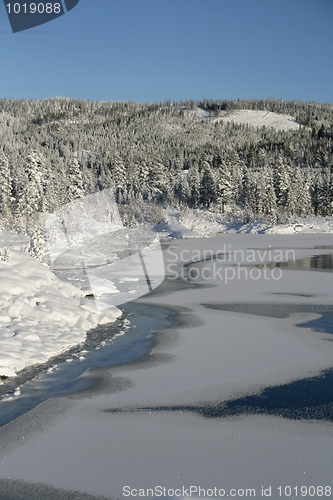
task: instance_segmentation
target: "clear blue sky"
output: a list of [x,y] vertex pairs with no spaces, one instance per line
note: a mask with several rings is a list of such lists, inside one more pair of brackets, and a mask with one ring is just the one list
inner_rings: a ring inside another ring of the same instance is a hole
[[79,4],[67,14],[45,25],[12,35],[4,4],[0,3],[0,98],[41,98],[63,96],[101,100],[157,101],[187,99],[276,98],[333,102],[333,0],[80,0]]

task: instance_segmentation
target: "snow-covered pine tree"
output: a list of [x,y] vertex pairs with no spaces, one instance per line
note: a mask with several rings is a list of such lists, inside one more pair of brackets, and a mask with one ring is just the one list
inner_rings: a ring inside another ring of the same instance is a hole
[[181,196],[180,201],[181,205],[188,205],[188,202],[190,194],[190,190],[187,177],[187,172],[183,171],[181,173]]
[[85,194],[83,183],[82,171],[81,170],[80,165],[76,157],[73,157],[70,161],[68,165],[68,182],[67,195],[68,201],[72,201],[76,199],[83,198]]
[[313,177],[310,189],[312,201],[312,204],[315,215],[319,216],[323,214],[323,208],[325,211],[326,198],[325,191],[326,191],[322,175],[321,169],[317,169]]
[[319,169],[321,172],[321,186],[316,188],[317,192],[317,209],[318,215],[326,216],[331,214],[330,213],[330,170],[323,167]]
[[28,154],[20,180],[20,186],[17,194],[18,198],[17,203],[14,226],[18,230],[27,230],[30,226],[35,224],[37,219],[36,214],[42,211],[44,194],[43,190],[44,164],[41,156],[35,151],[31,150]]
[[273,174],[271,169],[267,165],[263,170],[261,177],[262,181],[261,185],[262,199],[262,214],[268,217],[271,223],[276,223],[277,217],[277,212],[276,197],[274,187]]
[[166,198],[168,194],[169,186],[168,179],[166,174],[166,170],[160,158],[156,158],[152,163],[150,167],[150,188],[152,196],[153,201],[158,202],[163,202]]
[[294,172],[293,181],[289,190],[287,203],[286,208],[288,215],[312,215],[312,206],[310,194],[308,185],[307,185],[299,167],[296,168]]
[[244,166],[242,173],[242,180],[240,197],[240,201],[242,204],[244,208],[247,203],[251,196],[251,187],[252,189],[251,178],[250,173],[248,167]]
[[194,165],[192,165],[188,171],[187,177],[189,188],[189,202],[190,206],[194,207],[198,207],[200,200],[200,175],[198,167],[195,163]]
[[12,182],[10,170],[8,161],[5,155],[1,155],[0,158],[0,210],[2,222],[5,224],[9,221],[12,211],[12,202],[15,200],[12,196]]
[[285,207],[286,213],[289,216],[294,216],[298,214],[298,202],[299,204],[298,194],[295,188],[294,182],[293,182],[289,191],[288,190],[287,202]]
[[330,166],[329,174],[328,193],[328,215],[332,216],[333,214],[333,161],[332,164]]
[[283,207],[287,206],[288,194],[290,187],[290,178],[288,172],[288,168],[284,160],[281,155],[279,155],[274,166],[274,184],[277,202],[277,206]]
[[215,178],[214,173],[205,156],[204,156],[200,162],[201,173],[200,196],[201,202],[204,206],[208,207],[216,201],[216,189]]
[[45,243],[44,236],[44,230],[39,227],[31,234],[29,247],[28,252],[30,256],[41,261],[43,260],[44,254],[44,247]]
[[262,211],[261,210],[261,199],[260,192],[258,188],[257,180],[256,176],[252,175],[252,176],[248,175],[248,169],[245,173],[244,194],[244,199],[243,203],[244,209],[244,222],[248,222],[255,219],[258,215],[258,210]]
[[255,173],[253,178],[252,187],[252,195],[251,200],[253,200],[252,203],[252,208],[255,218],[259,218],[263,217],[263,195],[264,191],[263,180],[262,176],[257,173]]
[[233,189],[233,195],[232,197],[235,204],[242,202],[242,194],[243,188],[242,184],[243,176],[243,172],[246,167],[244,163],[240,158],[238,154],[233,150],[226,162],[226,164],[230,172],[231,176],[231,182]]
[[173,170],[176,172],[181,172],[183,168],[183,160],[179,157],[181,156],[177,155],[174,160],[172,164]]
[[174,198],[177,205],[178,206],[180,206],[182,203],[182,173],[178,171],[174,173],[175,177],[173,181],[173,186]]
[[213,157],[212,164],[212,168],[216,171],[220,168],[222,167],[222,160],[220,154],[216,153],[215,153]]
[[263,148],[260,148],[258,152],[258,161],[257,168],[260,170],[266,169],[268,165],[267,157],[266,152]]
[[124,195],[126,190],[126,169],[123,163],[119,157],[117,156],[113,157],[111,172],[113,180],[115,192],[115,198],[117,203],[123,202]]
[[216,198],[217,202],[221,207],[222,214],[225,210],[225,206],[231,202],[233,198],[233,188],[231,174],[229,169],[227,165],[221,161],[219,167],[217,171],[216,190]]
[[139,182],[139,186],[141,189],[141,191],[143,191],[148,188],[147,187],[148,182],[149,178],[149,168],[145,161],[140,164],[139,171],[139,179],[138,177]]

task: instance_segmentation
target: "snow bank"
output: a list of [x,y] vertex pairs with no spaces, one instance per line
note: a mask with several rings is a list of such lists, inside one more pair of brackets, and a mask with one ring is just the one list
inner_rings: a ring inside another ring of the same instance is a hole
[[11,249],[8,263],[0,262],[0,376],[14,376],[19,371],[29,365],[46,362],[49,358],[85,340],[86,331],[97,325],[114,321],[121,315],[121,311],[114,307],[102,312],[97,311],[94,301],[85,298],[84,292],[68,283],[59,280],[45,265],[23,253]]
[[315,234],[320,233],[333,233],[333,217],[310,217],[312,216],[294,218],[287,223],[275,225],[259,220],[247,223],[227,221],[230,214],[219,214],[208,210],[196,209],[187,209],[186,213],[182,214],[174,209],[167,209],[168,222],[161,228],[156,228],[160,233],[163,238],[187,238],[210,237],[223,233],[259,234],[286,234],[311,233]]

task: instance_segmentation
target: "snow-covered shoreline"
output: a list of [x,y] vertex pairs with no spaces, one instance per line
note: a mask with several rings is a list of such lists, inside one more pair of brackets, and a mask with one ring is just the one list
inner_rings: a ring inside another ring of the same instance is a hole
[[289,234],[308,233],[312,234],[333,233],[333,217],[320,217],[310,216],[291,218],[284,224],[274,224],[260,220],[251,221],[247,223],[238,221],[231,221],[230,214],[219,214],[213,211],[198,209],[192,209],[186,208],[184,212],[178,209],[169,209],[165,209],[166,221],[157,225],[155,229],[160,233],[161,237],[168,238],[186,238],[213,237],[219,234]]
[[0,262],[0,376],[15,376],[17,372],[30,365],[45,363],[48,359],[85,340],[86,332],[99,324],[113,322],[122,314],[116,306],[102,312],[96,309],[94,301],[85,298],[85,293],[78,288],[57,278],[47,267],[37,260],[32,258],[25,253],[10,249],[8,263]]

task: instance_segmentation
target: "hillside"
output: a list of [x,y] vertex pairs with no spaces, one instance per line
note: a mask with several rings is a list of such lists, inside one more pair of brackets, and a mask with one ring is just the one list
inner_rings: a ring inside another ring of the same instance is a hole
[[13,228],[21,232],[31,232],[43,213],[53,212],[57,207],[84,195],[108,188],[113,189],[125,225],[133,226],[144,223],[152,225],[165,220],[165,209],[169,207],[208,210],[226,217],[228,221],[247,222],[259,219],[272,224],[287,222],[289,217],[319,216],[331,216],[333,208],[333,113],[331,104],[276,101],[271,99],[263,101],[213,101],[148,104],[125,102],[99,102],[57,98],[38,101],[0,101],[0,183],[2,187],[0,195],[1,219],[2,227]]

